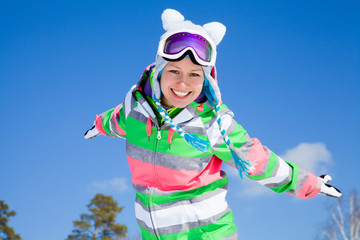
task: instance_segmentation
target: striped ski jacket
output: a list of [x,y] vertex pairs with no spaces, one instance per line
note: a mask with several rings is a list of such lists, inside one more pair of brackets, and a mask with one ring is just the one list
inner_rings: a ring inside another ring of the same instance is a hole
[[[199,103],[193,102],[174,116],[173,121],[186,131],[194,134],[211,143],[211,147],[208,152],[202,153],[186,143],[184,139],[166,125],[162,125],[158,118],[159,114],[147,97],[142,93],[141,81],[128,92],[123,103],[114,108],[107,111],[96,117],[95,126],[101,134],[112,137],[118,137],[126,139],[126,150],[128,162],[132,175],[132,182],[136,193],[135,212],[138,224],[141,230],[143,239],[177,240],[182,239],[238,239],[237,229],[235,225],[232,212],[225,198],[227,193],[228,178],[221,168],[223,161],[235,167],[231,154],[223,140],[216,120],[215,111],[209,102]],[[277,192],[286,192],[301,198],[309,198],[314,196],[319,192],[317,188],[318,178],[308,171],[301,169],[295,164],[283,160],[264,146],[255,138],[250,138],[248,134],[234,119],[234,115],[226,105],[221,104],[221,118],[231,141],[255,166],[255,170],[250,173],[248,177]],[[149,70],[144,72],[143,79],[150,75]]]

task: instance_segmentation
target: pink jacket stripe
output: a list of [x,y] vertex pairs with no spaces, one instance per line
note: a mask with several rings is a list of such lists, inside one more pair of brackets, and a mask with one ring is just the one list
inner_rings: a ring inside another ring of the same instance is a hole
[[94,124],[96,128],[100,133],[101,134],[106,136],[110,136],[110,135],[106,133],[107,132],[103,129],[102,118],[102,117],[98,115],[96,115],[95,123]]
[[[308,170],[308,176],[300,191],[299,192],[296,196],[296,197],[306,199],[313,197],[320,192],[320,187],[315,187],[314,189],[314,186],[318,186],[319,182],[319,179],[310,172]],[[293,195],[290,193],[289,193],[289,194]]]
[[122,104],[121,104],[116,107],[115,108],[112,114],[112,118],[115,123],[116,131],[121,135],[126,135],[126,132],[120,127],[119,122],[118,123],[120,109],[122,108]]
[[[134,159],[127,155],[129,166],[133,175],[133,184],[151,187],[155,187],[160,190],[164,191],[185,190],[190,190],[207,185],[208,184],[217,180],[221,179],[220,173],[221,165],[222,161],[218,158],[214,157],[205,169],[201,171],[181,170],[177,170],[171,169],[161,166],[151,164]],[[156,171],[156,177],[158,178],[154,179],[153,174],[149,174],[149,171]]]
[[250,160],[254,163],[254,170],[249,174],[254,175],[261,172],[267,164],[269,160],[270,156],[265,148],[258,139],[254,138],[252,138],[253,143],[249,152],[246,158]]

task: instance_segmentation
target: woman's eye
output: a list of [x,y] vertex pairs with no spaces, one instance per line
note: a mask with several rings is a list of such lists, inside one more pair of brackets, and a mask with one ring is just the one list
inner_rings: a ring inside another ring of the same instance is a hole
[[179,74],[179,71],[175,70],[170,70],[170,72],[175,74]]
[[200,75],[196,73],[191,73],[190,76],[193,77],[200,77]]

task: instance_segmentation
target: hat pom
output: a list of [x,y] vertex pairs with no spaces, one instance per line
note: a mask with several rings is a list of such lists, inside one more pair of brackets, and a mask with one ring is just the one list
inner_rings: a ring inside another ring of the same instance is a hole
[[182,22],[185,20],[183,15],[179,12],[173,9],[166,9],[162,14],[161,18],[162,20],[164,30],[168,31],[171,26],[178,23]]
[[224,36],[226,31],[226,27],[221,23],[217,22],[212,22],[204,25],[203,26],[203,27],[215,43],[217,45],[221,42]]

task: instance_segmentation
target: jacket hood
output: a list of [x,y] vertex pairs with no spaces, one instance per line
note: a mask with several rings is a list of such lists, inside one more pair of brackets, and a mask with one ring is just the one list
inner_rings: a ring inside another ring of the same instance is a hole
[[[146,68],[143,73],[136,88],[136,89],[141,91],[147,96],[151,98],[152,98],[153,92],[153,80],[155,69],[155,63],[153,63]],[[202,112],[206,110],[207,112],[215,108],[211,105],[206,96],[204,92],[201,92],[201,93],[193,102],[201,105],[201,107],[198,107],[198,110],[203,108]],[[204,90],[205,85],[202,89]],[[208,106],[209,107],[204,107],[204,106]]]

